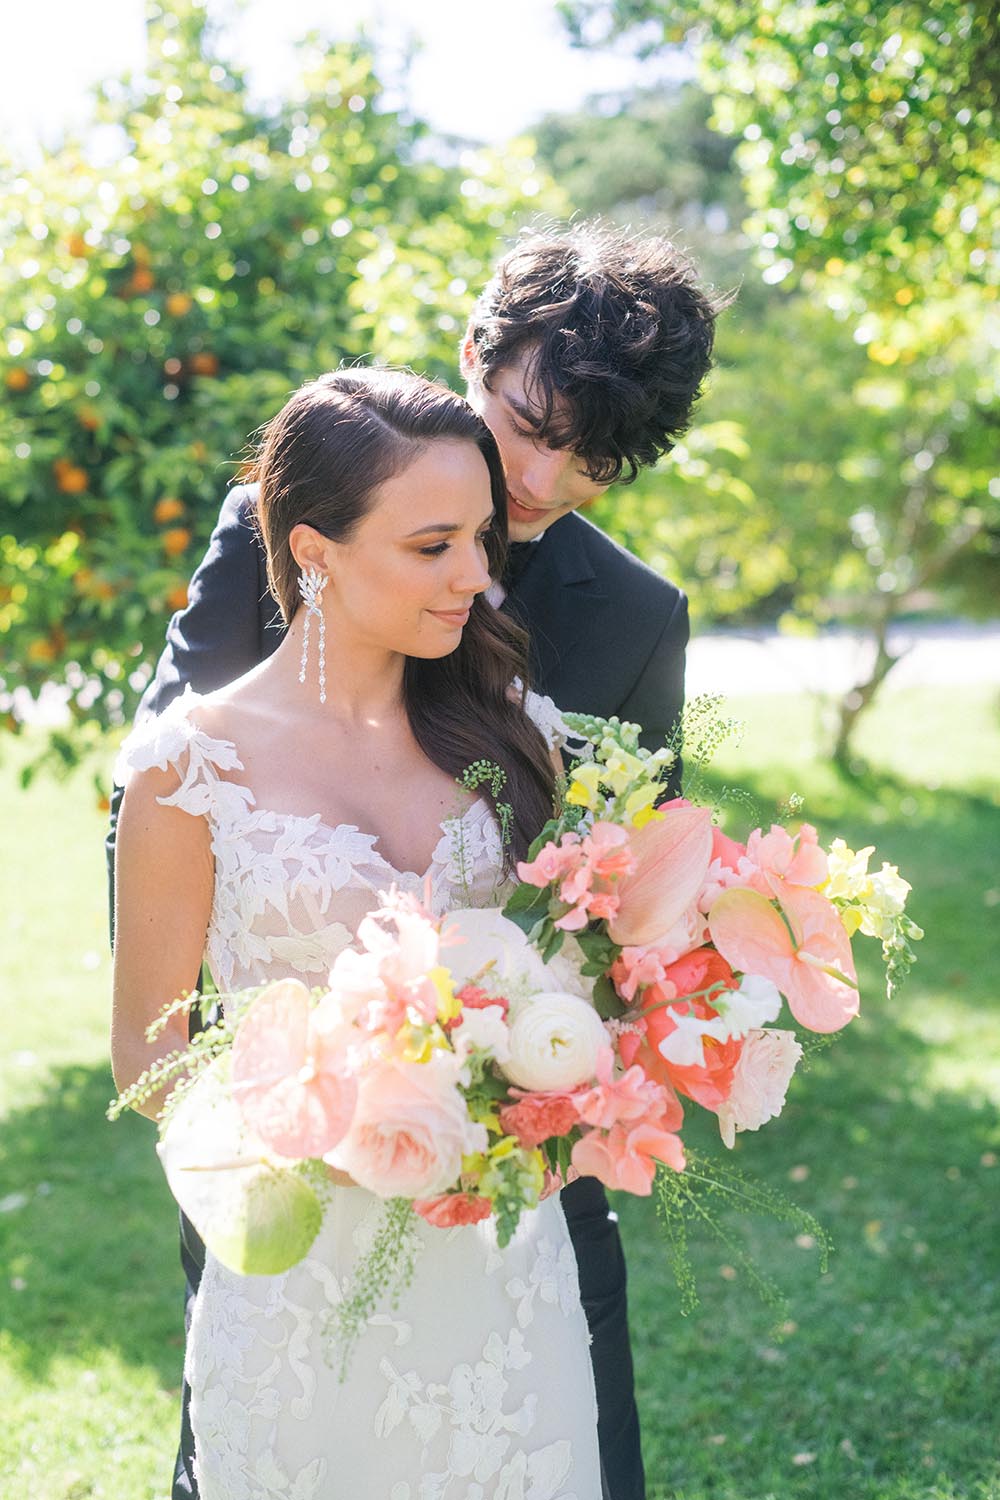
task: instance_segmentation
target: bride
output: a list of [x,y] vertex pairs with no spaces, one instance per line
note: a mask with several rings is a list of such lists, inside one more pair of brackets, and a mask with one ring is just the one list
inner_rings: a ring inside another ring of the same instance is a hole
[[[318,984],[380,894],[393,887],[426,898],[434,909],[499,903],[505,878],[551,812],[557,737],[551,704],[510,686],[525,675],[523,637],[483,596],[506,547],[506,493],[500,456],[488,428],[459,397],[410,373],[353,370],[327,375],[298,391],[266,429],[258,460],[259,518],[273,591],[290,630],[274,654],[247,675],[207,697],[189,693],[132,732],[119,765],[126,789],[119,822],[112,1056],[116,1082],[126,1088],[156,1056],[186,1044],[186,1022],[179,1018],[150,1046],[146,1027],[206,963],[221,993],[293,974]],[[512,1243],[501,1252],[489,1223],[444,1230],[413,1220],[419,1244],[414,1277],[395,1308],[379,1308],[362,1334],[343,1384],[326,1348],[323,1324],[380,1221],[380,1201],[330,1169],[336,1183],[323,1227],[306,1259],[283,1276],[238,1277],[209,1254],[189,1333],[187,1366],[201,1500],[598,1500],[601,1490],[593,1380],[576,1266],[557,1194],[526,1215]],[[455,779],[477,759],[502,765],[514,818],[503,842],[490,792],[463,792]],[[142,1106],[155,1117],[163,1099]]]

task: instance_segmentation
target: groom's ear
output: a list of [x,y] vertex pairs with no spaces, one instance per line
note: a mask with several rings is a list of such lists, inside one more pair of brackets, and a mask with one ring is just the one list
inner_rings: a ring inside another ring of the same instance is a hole
[[479,384],[475,355],[474,326],[472,320],[470,319],[460,346],[460,371],[467,384]]

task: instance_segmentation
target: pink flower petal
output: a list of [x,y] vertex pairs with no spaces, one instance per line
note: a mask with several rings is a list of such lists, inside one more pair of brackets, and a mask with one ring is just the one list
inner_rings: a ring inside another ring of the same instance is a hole
[[650,944],[670,929],[694,902],[702,886],[711,856],[712,840],[711,815],[707,809],[674,804],[663,809],[663,816],[630,833],[631,848],[636,861],[635,871],[618,884],[619,912],[609,926],[609,934],[617,944],[632,946]]

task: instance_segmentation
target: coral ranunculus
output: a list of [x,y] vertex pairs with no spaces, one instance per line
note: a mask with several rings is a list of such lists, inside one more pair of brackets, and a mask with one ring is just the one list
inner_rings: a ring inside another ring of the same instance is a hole
[[661,815],[632,833],[630,842],[636,869],[618,883],[619,910],[607,927],[612,940],[623,947],[651,944],[674,927],[679,918],[692,906],[704,883],[712,851],[711,815],[709,809],[693,807],[679,799],[658,809]]
[[520,1145],[529,1150],[538,1147],[547,1139],[566,1136],[580,1121],[580,1114],[573,1093],[528,1094],[499,1109],[499,1119],[504,1131],[517,1137]]
[[416,1199],[413,1203],[413,1210],[434,1227],[448,1228],[473,1224],[488,1218],[492,1210],[492,1200],[469,1193],[456,1192],[423,1199]]

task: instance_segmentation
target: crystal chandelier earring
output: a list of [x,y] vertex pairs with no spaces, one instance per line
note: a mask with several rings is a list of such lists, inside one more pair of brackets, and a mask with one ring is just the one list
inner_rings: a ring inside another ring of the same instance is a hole
[[322,593],[328,581],[327,576],[313,565],[301,571],[298,581],[298,588],[306,609],[303,634],[299,678],[300,683],[305,683],[311,620],[314,616],[318,618],[319,676],[320,703],[326,703],[325,682],[325,619],[320,602]]

